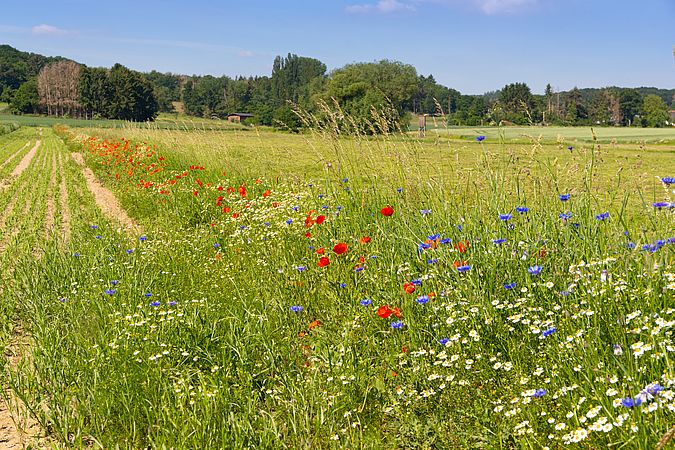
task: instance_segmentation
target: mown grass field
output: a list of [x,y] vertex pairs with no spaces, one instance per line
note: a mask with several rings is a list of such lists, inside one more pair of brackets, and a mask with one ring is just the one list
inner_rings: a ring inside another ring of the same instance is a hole
[[[675,409],[672,330],[675,325],[675,214],[675,145],[547,139],[524,141],[488,135],[484,141],[441,135],[418,140],[409,134],[380,137],[338,135],[334,129],[296,135],[260,130],[51,128],[22,128],[0,138],[3,216],[1,309],[6,355],[2,379],[49,437],[42,445],[81,448],[639,448],[655,448],[672,427]],[[129,229],[103,213],[72,153],[77,152],[137,224]],[[12,176],[15,167],[34,147],[37,139],[42,140],[25,172]]]

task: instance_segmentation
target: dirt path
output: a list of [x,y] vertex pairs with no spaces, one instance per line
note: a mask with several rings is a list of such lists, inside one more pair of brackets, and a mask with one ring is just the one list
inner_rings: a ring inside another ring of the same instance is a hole
[[70,213],[68,205],[68,194],[62,154],[59,154],[58,162],[60,177],[60,194],[59,198],[61,214],[61,234],[64,244],[70,241]]
[[18,155],[31,143],[29,142],[28,142],[17,151],[10,156],[4,161],[0,164],[0,169],[5,167],[8,164]]
[[56,154],[53,151],[51,161],[51,174],[50,181],[47,192],[47,202],[44,225],[45,237],[47,239],[51,238],[55,224],[55,203],[54,194],[56,189],[57,171],[57,165]]
[[[19,398],[15,396],[11,390],[5,389],[0,398],[0,449],[15,450],[31,448],[36,449],[45,448],[45,439],[40,437],[41,431],[38,423],[32,418]],[[16,368],[28,352],[29,342],[24,338],[20,338],[24,334],[17,333],[6,351],[5,357],[10,368]]]
[[11,172],[10,177],[16,177],[20,176],[23,172],[29,165],[36,153],[41,144],[41,140],[37,140],[36,144],[34,146],[23,158],[14,170]]
[[107,218],[121,223],[123,227],[132,232],[138,233],[142,232],[142,228],[133,221],[133,220],[121,206],[113,193],[99,182],[92,170],[86,167],[83,157],[80,153],[72,153],[71,156],[81,167],[86,180],[87,187],[93,195],[98,206]]

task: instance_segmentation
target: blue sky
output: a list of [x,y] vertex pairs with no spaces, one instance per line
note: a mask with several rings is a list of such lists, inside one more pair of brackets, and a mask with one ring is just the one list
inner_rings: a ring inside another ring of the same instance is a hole
[[254,0],[203,1],[145,0],[128,1],[36,0],[29,2],[4,0],[0,17],[0,41],[25,51],[64,56],[92,66],[110,66],[117,61],[136,70],[215,75],[270,75],[274,55],[291,53],[318,58],[332,70],[349,63],[390,59],[413,64],[421,75],[433,74],[437,81],[469,95],[497,89],[510,82],[527,82],[535,93],[541,93],[548,82],[559,91],[574,87],[651,86],[675,89],[675,0],[294,0],[288,1]]

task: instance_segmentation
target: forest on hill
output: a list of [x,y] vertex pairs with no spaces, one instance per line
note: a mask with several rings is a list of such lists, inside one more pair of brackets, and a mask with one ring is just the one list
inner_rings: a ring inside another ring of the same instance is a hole
[[603,87],[554,92],[549,83],[543,95],[534,94],[526,83],[510,83],[498,90],[480,95],[467,95],[438,83],[432,75],[420,75],[412,65],[387,60],[351,64],[328,72],[325,64],[317,59],[290,54],[275,57],[271,76],[239,77],[162,73],[155,71],[141,73],[116,64],[111,68],[94,68],[60,57],[49,57],[17,50],[8,45],[0,45],[0,101],[9,103],[13,112],[19,114],[41,114],[89,118],[107,118],[137,121],[153,120],[159,112],[175,112],[177,104],[186,115],[222,119],[235,112],[252,114],[254,123],[296,129],[303,125],[294,111],[296,107],[320,115],[325,111],[319,105],[340,109],[366,124],[372,122],[377,111],[387,111],[387,120],[400,123],[409,114],[446,115],[449,125],[530,124],[565,125],[639,126],[661,127],[670,125],[669,110],[675,108],[675,89]]

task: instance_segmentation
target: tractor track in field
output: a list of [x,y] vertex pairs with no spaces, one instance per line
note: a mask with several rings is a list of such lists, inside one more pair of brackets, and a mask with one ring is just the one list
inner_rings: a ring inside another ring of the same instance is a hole
[[63,241],[65,243],[69,242],[71,233],[70,226],[70,211],[68,205],[68,194],[62,155],[59,154],[58,162],[60,178],[59,200],[61,215],[61,224],[60,228]]
[[86,166],[84,159],[81,153],[72,152],[71,156],[81,168],[85,178],[87,187],[93,195],[97,205],[104,215],[113,221],[117,221],[128,231],[134,233],[141,233],[142,229],[128,214],[122,207],[117,199],[111,191],[101,184],[92,170]]
[[4,168],[7,165],[18,155],[30,144],[30,141],[29,141],[21,147],[21,148],[11,155],[4,161],[0,164],[0,169]]
[[13,179],[17,179],[30,164],[41,144],[41,140],[37,140],[35,145],[33,147],[22,159],[19,163],[13,170],[10,174],[9,178],[5,179],[0,182],[0,190],[6,190],[11,184]]
[[[36,449],[46,449],[46,440],[37,421],[32,418],[28,409],[19,397],[15,395],[11,389],[5,388],[0,395],[0,449],[15,450],[31,448]],[[30,343],[21,329],[15,331],[13,338],[5,351],[5,358],[10,370],[17,368],[19,364],[30,358],[29,351]]]
[[47,200],[44,224],[45,239],[49,239],[54,230],[55,224],[55,192],[57,188],[56,184],[57,178],[57,166],[56,153],[52,151],[51,164],[51,173],[49,185],[47,191]]

